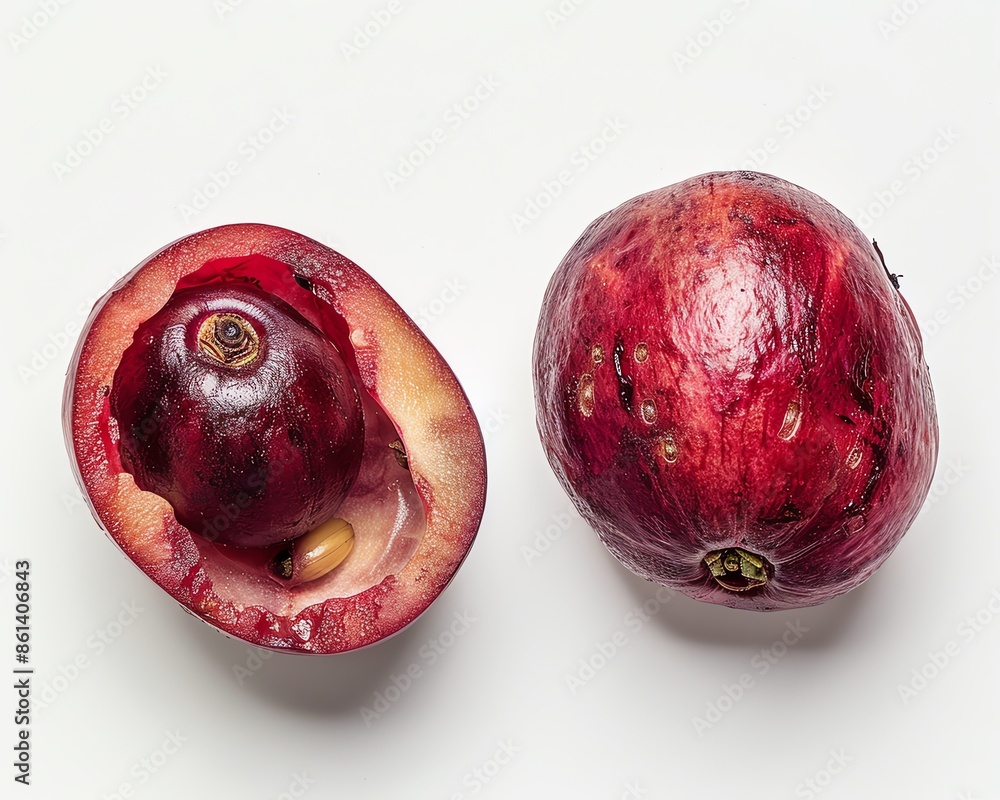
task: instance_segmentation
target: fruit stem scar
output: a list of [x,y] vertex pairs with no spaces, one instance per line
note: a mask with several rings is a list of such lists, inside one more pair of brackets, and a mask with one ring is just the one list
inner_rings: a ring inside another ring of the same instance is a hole
[[217,313],[206,318],[199,327],[197,341],[199,349],[227,367],[241,367],[252,363],[260,353],[260,343],[258,334],[251,324],[243,317],[234,313]]
[[903,274],[894,274],[889,271],[882,252],[877,244],[876,240],[872,239],[872,243],[874,248],[888,277],[896,290],[899,290],[900,286],[898,278],[903,277]]
[[763,557],[739,548],[727,548],[708,553],[703,559],[711,575],[719,586],[733,592],[744,592],[765,585],[768,580],[770,565]]

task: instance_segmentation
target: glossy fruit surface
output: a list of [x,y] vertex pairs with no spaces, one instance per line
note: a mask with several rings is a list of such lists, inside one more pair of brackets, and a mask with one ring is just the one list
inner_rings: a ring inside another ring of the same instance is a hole
[[364,424],[359,391],[335,344],[287,304],[252,285],[217,284],[179,290],[159,312],[140,326],[116,370],[110,396],[110,413],[118,424],[121,461],[140,489],[151,491],[169,501],[180,524],[214,541],[247,547],[262,547],[297,538],[320,525],[337,511],[359,473],[364,445]]
[[64,404],[65,434],[76,473],[98,521],[133,562],[181,604],[224,632],[271,649],[316,653],[341,652],[374,643],[403,629],[440,594],[467,555],[479,526],[485,499],[485,457],[481,433],[464,392],[441,356],[384,290],[351,260],[302,235],[271,226],[248,224],[215,228],[181,239],[148,258],[98,302],[83,332],[68,374]]
[[884,561],[915,518],[930,487],[939,438],[933,395],[917,324],[875,248],[847,218],[817,195],[772,176],[743,172],[702,175],[630,200],[592,223],[562,261],[548,287],[537,328],[533,361],[538,427],[551,466],[580,511],[615,556],[632,571],[703,600],[746,609],[767,610],[815,605],[859,585]]

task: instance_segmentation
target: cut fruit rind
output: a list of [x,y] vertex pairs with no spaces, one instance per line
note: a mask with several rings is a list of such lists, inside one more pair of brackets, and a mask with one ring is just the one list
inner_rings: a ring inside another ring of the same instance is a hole
[[[422,613],[447,585],[466,556],[478,530],[485,502],[485,453],[480,429],[465,394],[447,364],[405,313],[371,277],[350,260],[319,243],[288,230],[259,224],[221,226],[179,240],[147,259],[98,302],[87,323],[70,366],[64,400],[64,430],[77,478],[99,523],[130,559],[176,600],[218,629],[259,646],[296,652],[333,653],[356,649],[395,634]],[[273,550],[249,550],[218,545],[179,526],[167,501],[138,489],[117,456],[117,427],[106,398],[117,366],[139,325],[163,306],[176,289],[208,281],[244,280],[258,268],[253,280],[262,288],[294,300],[294,306],[342,344],[365,396],[366,451],[361,473],[337,515],[349,520],[357,534],[350,558],[327,575],[299,586],[284,587],[267,575]],[[406,450],[405,470],[389,444],[398,440]]]

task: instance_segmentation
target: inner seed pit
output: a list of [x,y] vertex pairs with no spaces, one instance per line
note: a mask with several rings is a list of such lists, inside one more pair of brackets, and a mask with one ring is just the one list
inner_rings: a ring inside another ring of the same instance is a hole
[[604,349],[602,345],[598,344],[594,344],[591,351],[591,356],[592,360],[595,365],[603,363],[604,359]]
[[636,345],[633,353],[634,359],[638,364],[647,361],[649,353],[648,346],[645,342],[641,342]]
[[344,519],[333,518],[284,547],[274,556],[269,565],[272,575],[284,585],[292,587],[318,579],[333,571],[346,559],[354,544],[354,527]]

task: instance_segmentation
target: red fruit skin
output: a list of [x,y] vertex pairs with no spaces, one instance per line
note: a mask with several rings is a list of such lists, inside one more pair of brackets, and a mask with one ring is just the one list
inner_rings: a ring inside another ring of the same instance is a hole
[[[887,558],[916,516],[931,484],[938,450],[938,428],[932,388],[917,324],[870,241],[843,215],[819,196],[775,177],[751,172],[705,174],[630,200],[593,222],[562,260],[546,291],[535,339],[533,362],[538,428],[548,459],[562,486],[614,556],[635,573],[701,600],[743,609],[774,610],[816,605],[860,585]],[[717,585],[703,561],[707,554],[734,546],[764,557],[771,564],[767,584],[738,593]]]
[[[173,598],[203,620],[229,635],[272,650],[310,654],[339,653],[370,645],[399,632],[425,611],[452,579],[474,542],[484,508],[486,484],[485,451],[479,426],[463,390],[440,354],[378,283],[346,257],[296,232],[260,224],[237,224],[210,229],[182,238],[146,259],[97,303],[85,326],[69,368],[63,403],[64,432],[75,473],[97,521],[130,559]],[[398,434],[407,450],[408,472],[398,465],[388,447],[374,457],[368,454],[344,507],[364,517],[356,526],[355,546],[345,563],[327,578],[290,589],[266,576],[269,552],[224,547],[179,525],[169,504],[158,495],[140,490],[119,459],[117,424],[110,413],[109,397],[114,374],[138,327],[166,304],[176,288],[187,288],[206,262],[218,262],[218,281],[255,269],[254,283],[286,300],[295,297],[294,308],[336,341],[359,386],[366,390],[366,444]],[[406,562],[359,592],[336,593],[337,574],[364,555],[367,519],[373,524],[387,520],[390,533],[388,558]],[[403,515],[401,472],[421,508]],[[396,535],[394,524],[404,533],[420,527],[417,543]],[[257,256],[272,260],[255,267]],[[399,495],[399,509],[390,502]]]

